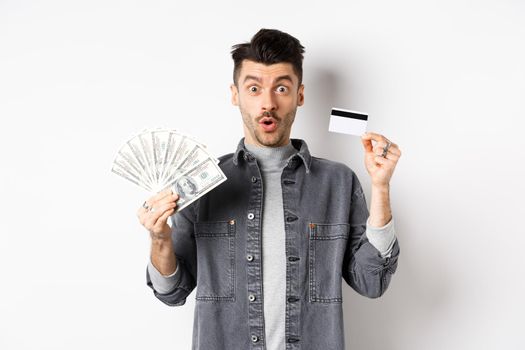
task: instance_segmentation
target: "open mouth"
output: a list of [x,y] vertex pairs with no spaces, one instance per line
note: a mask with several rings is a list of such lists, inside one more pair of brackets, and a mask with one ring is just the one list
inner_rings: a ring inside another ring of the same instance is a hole
[[273,131],[276,129],[277,125],[276,119],[272,117],[265,117],[259,120],[259,124],[261,125],[264,131],[269,132]]

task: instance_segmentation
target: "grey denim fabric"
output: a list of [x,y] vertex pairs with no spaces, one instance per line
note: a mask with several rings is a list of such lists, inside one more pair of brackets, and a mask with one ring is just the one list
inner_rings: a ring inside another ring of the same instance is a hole
[[[384,257],[368,242],[365,232],[369,214],[361,185],[354,172],[343,164],[311,156],[304,140],[292,139],[292,145],[300,151],[288,163],[281,175],[285,223],[287,268],[286,285],[286,350],[345,350],[342,302],[342,279],[358,293],[371,298],[377,298],[385,292],[396,269],[400,246],[396,238],[391,257]],[[242,138],[235,153],[220,157],[220,165],[228,180],[173,217],[172,237],[180,273],[176,286],[170,293],[161,294],[154,290],[146,269],[147,285],[152,288],[155,296],[167,305],[182,306],[191,292],[196,288],[192,350],[265,349],[262,282],[261,241],[263,193],[260,169],[254,156],[246,150]]]

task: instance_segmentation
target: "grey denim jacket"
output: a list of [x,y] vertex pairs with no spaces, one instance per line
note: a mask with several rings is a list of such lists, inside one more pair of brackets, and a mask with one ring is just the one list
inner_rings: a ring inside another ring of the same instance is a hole
[[[288,163],[281,175],[286,239],[286,323],[286,350],[345,350],[342,302],[342,279],[358,293],[374,299],[384,293],[397,266],[400,247],[396,238],[391,256],[382,258],[379,252],[366,238],[366,222],[369,215],[363,191],[357,176],[350,168],[343,164],[311,156],[304,140],[292,139],[292,143],[299,151]],[[220,166],[228,180],[173,217],[172,238],[180,273],[175,289],[163,295],[154,290],[149,274],[146,270],[147,283],[158,299],[170,306],[181,306],[196,287],[192,350],[232,350],[265,349],[263,303],[273,302],[263,300],[261,236],[263,201],[262,177],[256,160],[245,148],[242,138],[235,153],[220,157]]]

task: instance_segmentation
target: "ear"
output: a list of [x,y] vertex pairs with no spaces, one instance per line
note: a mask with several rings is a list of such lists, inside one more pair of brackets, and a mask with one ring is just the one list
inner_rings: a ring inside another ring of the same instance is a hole
[[298,106],[302,106],[304,103],[304,84],[301,84],[298,90],[298,97],[297,104]]
[[238,90],[235,84],[231,84],[230,86],[231,94],[232,92],[231,100],[232,104],[236,106],[240,105],[239,104],[238,99]]

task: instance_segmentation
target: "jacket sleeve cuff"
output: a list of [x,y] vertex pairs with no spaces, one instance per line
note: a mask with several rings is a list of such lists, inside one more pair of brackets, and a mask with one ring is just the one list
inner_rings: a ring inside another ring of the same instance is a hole
[[374,227],[369,224],[369,217],[367,220],[366,235],[369,241],[380,253],[383,258],[391,256],[392,250],[396,239],[393,218],[385,225],[381,227]]
[[155,267],[152,263],[150,258],[148,265],[148,270],[153,287],[158,293],[163,294],[167,294],[175,289],[179,282],[181,273],[180,274],[179,264],[177,264],[177,267],[174,273],[166,276],[162,275]]

